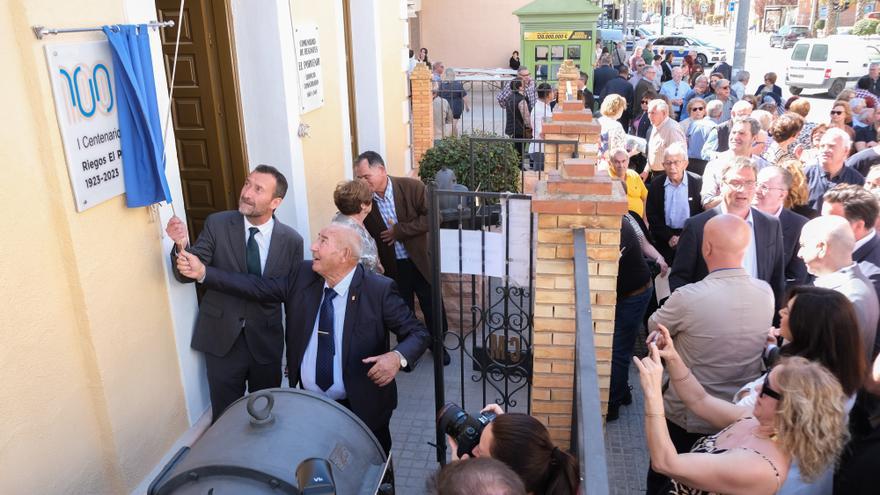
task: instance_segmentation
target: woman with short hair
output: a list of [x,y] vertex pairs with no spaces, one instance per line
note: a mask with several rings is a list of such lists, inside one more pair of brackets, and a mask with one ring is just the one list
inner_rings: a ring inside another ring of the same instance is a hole
[[364,220],[372,209],[372,192],[368,183],[361,179],[355,179],[350,181],[339,183],[334,191],[333,198],[338,211],[332,221],[336,223],[344,224],[355,230],[361,236],[361,255],[360,262],[367,270],[381,274],[385,272],[379,261],[377,247],[375,241],[364,226]]
[[767,151],[767,155],[770,159],[771,164],[777,164],[784,160],[793,159],[797,159],[798,152],[796,140],[803,126],[804,120],[800,115],[792,112],[786,112],[771,123],[768,133],[773,140]]

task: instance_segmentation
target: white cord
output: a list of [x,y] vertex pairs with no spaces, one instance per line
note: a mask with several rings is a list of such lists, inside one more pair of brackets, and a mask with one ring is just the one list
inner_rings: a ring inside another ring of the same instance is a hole
[[[163,135],[163,168],[167,161],[167,143],[168,131],[170,127],[171,107],[173,99],[173,95],[176,73],[176,68],[180,39],[180,35],[182,28],[182,16],[184,8],[185,0],[181,0],[178,15],[176,26],[177,29],[172,67],[172,71],[169,89],[169,93]],[[173,203],[169,203],[172,207],[172,212],[176,217],[176,212]]]

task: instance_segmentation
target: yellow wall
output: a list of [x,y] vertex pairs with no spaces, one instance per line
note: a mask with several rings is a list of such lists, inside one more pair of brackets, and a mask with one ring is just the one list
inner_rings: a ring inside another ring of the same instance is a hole
[[351,148],[345,145],[344,136],[350,133],[348,125],[343,123],[343,113],[348,111],[348,101],[340,101],[340,83],[344,83],[345,74],[339,72],[336,54],[341,48],[336,39],[343,28],[341,5],[338,1],[304,2],[290,0],[294,28],[300,25],[315,24],[319,26],[319,42],[322,59],[322,73],[324,105],[301,116],[301,122],[310,125],[310,136],[299,140],[302,144],[309,201],[309,220],[311,235],[306,241],[306,249],[319,230],[330,222],[336,211],[332,195],[337,184],[346,179],[345,170],[351,167]]
[[511,13],[533,0],[422,0],[419,17],[421,47],[411,47],[415,52],[422,47],[428,48],[430,61],[441,60],[448,67],[458,67],[507,68],[512,51],[519,50],[520,44],[519,35],[520,31],[518,18]]
[[0,493],[123,493],[132,490],[168,450],[187,425],[164,276],[159,225],[150,222],[146,209],[126,209],[121,196],[79,214],[75,210],[43,52],[44,44],[102,39],[98,34],[67,35],[38,42],[29,26],[86,26],[125,19],[121,0],[97,0],[84,5],[62,0],[8,0],[0,4],[0,48],[7,71],[0,84],[5,106],[0,124],[0,162],[5,173],[2,188],[5,210],[0,223],[4,236],[0,258],[0,373],[0,398]]
[[406,73],[403,65],[405,45],[405,37],[408,30],[407,19],[401,19],[400,0],[380,1],[378,10],[380,27],[379,37],[381,49],[381,61],[384,96],[384,106],[386,149],[384,158],[391,175],[406,175],[405,166],[405,155],[409,153],[407,146],[408,124],[404,123],[403,105],[408,102]]

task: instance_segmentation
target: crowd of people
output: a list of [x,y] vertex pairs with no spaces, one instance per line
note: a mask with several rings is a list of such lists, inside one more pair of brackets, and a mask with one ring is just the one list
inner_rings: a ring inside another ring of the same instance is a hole
[[[645,430],[650,456],[646,493],[775,493],[790,494],[873,493],[878,480],[877,461],[880,455],[880,337],[880,242],[874,226],[880,227],[880,147],[877,142],[879,64],[872,64],[855,89],[842,92],[826,117],[813,120],[808,100],[794,96],[784,102],[773,72],[752,88],[749,73],[726,74],[717,66],[706,72],[686,57],[683,64],[664,71],[635,52],[625,63],[612,67],[613,53],[603,53],[593,79],[601,128],[600,167],[622,184],[630,208],[622,223],[611,375],[607,421],[614,421],[633,400],[627,374],[634,359],[645,397]],[[633,358],[635,342],[642,326],[647,325],[649,356]],[[660,301],[654,294],[656,276],[667,283],[671,294]]]

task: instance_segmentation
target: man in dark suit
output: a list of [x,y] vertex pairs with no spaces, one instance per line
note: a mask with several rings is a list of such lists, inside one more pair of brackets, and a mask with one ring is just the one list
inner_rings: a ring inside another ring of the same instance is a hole
[[[403,177],[392,177],[387,174],[384,161],[378,153],[367,150],[355,160],[355,174],[357,178],[365,180],[373,192],[373,208],[364,221],[364,225],[377,244],[378,254],[386,275],[397,282],[402,297],[410,308],[414,310],[414,296],[418,298],[428,328],[434,336],[442,338],[447,329],[446,311],[441,311],[442,329],[434,329],[433,308],[431,299],[432,269],[428,247],[428,211],[425,185],[419,180]],[[449,364],[450,360],[448,353],[444,350],[444,365]]]
[[652,65],[648,65],[641,69],[641,75],[642,77],[638,82],[634,89],[633,99],[633,103],[641,101],[647,92],[656,93],[656,90],[653,83],[654,80],[657,76],[657,69]]
[[[209,289],[201,300],[196,326],[192,337],[191,348],[204,353],[213,414],[212,421],[216,421],[229,404],[243,396],[246,390],[251,392],[280,386],[282,378],[281,361],[284,339],[280,305],[276,303],[257,303]],[[226,211],[210,215],[195,244],[185,248],[211,267],[234,272],[278,277],[290,274],[303,258],[303,239],[296,231],[275,219],[274,212],[282,202],[287,190],[287,180],[275,167],[260,164],[247,178],[240,195],[238,211]],[[181,247],[189,244],[186,226],[179,218],[173,217],[165,229],[175,244],[171,254],[175,277],[183,284],[195,281],[177,271],[175,260]]]
[[[834,215],[843,217],[847,220],[853,232],[855,241],[854,250],[852,254],[853,261],[858,264],[860,270],[871,282],[880,300],[880,239],[877,235],[874,226],[880,210],[877,200],[872,193],[860,186],[848,184],[839,184],[828,191],[823,195],[822,216]],[[880,349],[880,339],[875,345],[875,351]]]
[[646,214],[649,224],[649,228],[657,244],[657,248],[669,265],[673,264],[676,248],[685,220],[702,212],[699,194],[702,182],[699,176],[686,170],[688,162],[686,149],[679,143],[673,143],[664,151],[663,164],[665,174],[658,176],[650,183],[646,205]]
[[800,245],[800,237],[802,228],[808,219],[784,207],[784,202],[787,197],[793,181],[792,175],[786,169],[775,166],[766,166],[758,174],[754,206],[767,215],[778,218],[781,223],[784,248],[784,255],[786,288],[807,283],[809,279],[808,271],[802,259],[796,255]]
[[617,77],[618,71],[611,66],[611,54],[604,54],[600,57],[599,66],[595,69],[593,79],[593,94],[597,95],[601,95],[607,82]]
[[[429,334],[400,296],[393,281],[383,276],[371,273],[358,264],[361,253],[361,238],[352,228],[341,224],[332,224],[321,230],[311,248],[313,260],[300,263],[290,276],[264,278],[205,266],[194,256],[187,254],[178,260],[178,270],[209,288],[254,300],[284,303],[287,323],[287,361],[291,383],[339,402],[357,415],[372,431],[388,454],[391,448],[390,420],[397,403],[395,376],[401,368],[409,372],[430,343]],[[387,332],[395,333],[398,343],[393,350],[388,347]]]
[[763,280],[769,284],[773,291],[777,309],[781,305],[785,286],[784,263],[783,265],[784,249],[781,226],[778,220],[750,206],[754,198],[757,174],[755,166],[749,159],[739,158],[723,167],[721,176],[722,180],[722,202],[717,206],[687,220],[678,243],[678,249],[670,276],[670,287],[673,291],[682,286],[702,280],[709,273],[701,252],[704,226],[709,219],[722,213],[731,214],[744,219],[751,227],[752,238],[744,258],[743,267],[750,276]]
[[633,115],[631,111],[635,100],[633,99],[634,91],[633,86],[628,82],[629,70],[624,64],[618,68],[618,77],[612,79],[606,83],[600,95],[600,106],[605,97],[610,94],[617,94],[623,97],[627,103],[627,110],[624,112],[619,120],[624,129],[628,129],[631,116]]

